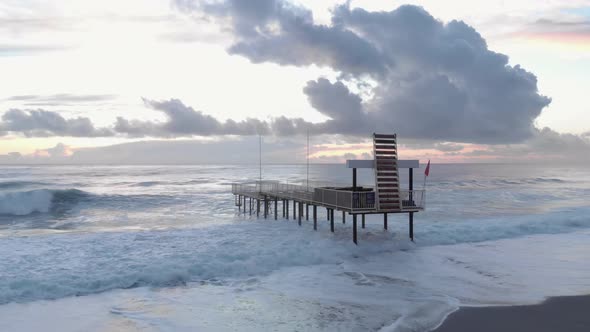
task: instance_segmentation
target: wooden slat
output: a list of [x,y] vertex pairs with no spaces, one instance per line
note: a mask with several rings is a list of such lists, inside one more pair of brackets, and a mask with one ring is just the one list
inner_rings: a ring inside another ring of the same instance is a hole
[[378,134],[374,134],[374,138],[387,138],[385,139],[389,138],[394,139],[396,138],[396,135],[392,135]]
[[383,144],[381,143],[390,144],[392,143],[395,144],[396,140],[394,139],[376,139],[373,141],[377,144]]
[[375,145],[375,149],[378,150],[396,150],[396,146],[393,144],[391,145]]
[[378,155],[377,154],[376,159],[383,160],[394,160],[394,156],[386,156]]
[[388,173],[380,171],[380,172],[377,173],[378,178],[379,177],[386,176],[393,176],[397,177],[397,172],[393,171],[390,172],[392,173]]
[[378,189],[385,188],[396,188],[400,186],[398,184],[390,183],[380,183],[378,187],[380,188]]
[[394,151],[386,151],[378,150],[380,151],[376,151],[374,152],[378,155],[394,155],[394,157],[397,153]]
[[379,190],[379,193],[396,193],[399,191],[396,189],[383,189]]

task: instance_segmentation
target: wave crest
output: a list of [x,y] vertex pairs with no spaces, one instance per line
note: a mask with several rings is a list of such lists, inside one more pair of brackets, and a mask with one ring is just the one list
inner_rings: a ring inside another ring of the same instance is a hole
[[24,216],[34,213],[47,213],[51,211],[56,207],[66,204],[75,204],[82,198],[90,195],[83,191],[75,189],[56,190],[48,189],[38,189],[29,191],[2,193],[0,195],[0,215]]

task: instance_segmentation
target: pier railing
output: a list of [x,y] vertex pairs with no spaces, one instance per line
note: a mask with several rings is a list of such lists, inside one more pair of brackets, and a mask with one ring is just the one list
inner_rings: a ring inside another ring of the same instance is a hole
[[[277,181],[257,181],[253,182],[232,184],[232,192],[237,195],[245,195],[256,196],[261,198],[265,196],[278,197],[282,199],[291,199],[311,204],[321,205],[339,210],[345,210],[354,213],[370,212],[375,210],[376,194],[373,188],[363,187],[363,190],[355,191],[340,189],[343,187],[338,187],[324,183],[313,182],[297,184],[281,183]],[[400,211],[415,211],[425,209],[425,190],[405,190],[401,189],[400,194],[401,206]]]

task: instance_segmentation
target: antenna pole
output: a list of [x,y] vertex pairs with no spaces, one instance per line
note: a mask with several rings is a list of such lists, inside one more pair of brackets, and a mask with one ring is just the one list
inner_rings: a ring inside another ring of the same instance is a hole
[[262,135],[258,135],[258,166],[260,173],[260,185],[262,185]]
[[307,191],[309,191],[309,129],[307,129]]

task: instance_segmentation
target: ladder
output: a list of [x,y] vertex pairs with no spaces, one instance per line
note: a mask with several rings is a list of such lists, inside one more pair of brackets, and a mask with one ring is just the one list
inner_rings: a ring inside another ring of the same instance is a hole
[[400,192],[398,166],[397,163],[397,153],[396,134],[390,135],[379,134],[373,133],[373,141],[375,181],[376,203],[377,210],[402,210]]

